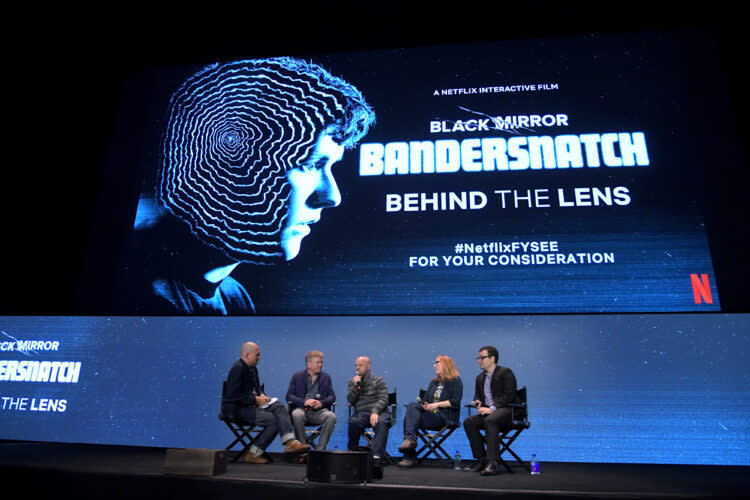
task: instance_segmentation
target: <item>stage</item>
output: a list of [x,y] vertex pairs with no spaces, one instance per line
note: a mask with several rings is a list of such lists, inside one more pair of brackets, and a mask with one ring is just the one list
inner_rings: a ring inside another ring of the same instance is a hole
[[368,498],[454,498],[461,495],[512,498],[654,498],[743,497],[750,491],[749,467],[684,465],[561,463],[541,463],[541,476],[532,476],[520,468],[491,477],[482,477],[476,472],[453,471],[450,467],[432,463],[406,470],[391,466],[384,467],[384,479],[361,485],[344,485],[307,482],[305,476],[306,466],[282,462],[280,455],[271,455],[276,460],[269,465],[228,464],[226,473],[211,477],[164,475],[165,448],[18,442],[0,442],[0,475],[4,484],[23,489],[16,494],[20,498],[39,498],[63,494],[84,498],[131,498],[137,496],[152,498],[287,498],[350,498],[354,496]]

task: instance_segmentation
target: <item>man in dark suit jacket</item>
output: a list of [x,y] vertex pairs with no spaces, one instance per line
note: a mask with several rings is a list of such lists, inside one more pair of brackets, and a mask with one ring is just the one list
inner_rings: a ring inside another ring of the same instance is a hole
[[244,457],[244,462],[262,464],[270,462],[264,455],[266,447],[272,442],[275,436],[279,433],[281,441],[285,446],[284,451],[290,454],[309,452],[310,446],[301,442],[296,439],[286,405],[270,398],[263,393],[257,369],[257,365],[261,357],[259,346],[252,342],[245,342],[241,348],[241,357],[230,369],[226,382],[226,389],[222,398],[222,417],[238,419],[248,425],[253,425],[263,428]]
[[[499,353],[494,346],[486,346],[481,348],[477,359],[480,367],[483,371],[476,377],[474,403],[477,408],[477,414],[470,416],[465,420],[463,425],[471,446],[473,456],[478,460],[470,469],[480,471],[482,475],[494,475],[498,473],[497,455],[499,450],[499,433],[511,426],[511,411],[508,405],[516,402],[517,383],[513,372],[508,368],[497,365]],[[480,429],[485,429],[485,437],[481,436]],[[484,446],[486,440],[486,451]]]
[[322,426],[316,449],[325,450],[336,422],[336,414],[330,410],[336,399],[330,376],[322,371],[323,361],[323,352],[312,350],[305,355],[306,369],[296,373],[292,377],[286,397],[288,403],[292,411],[292,421],[297,439],[305,443],[305,425]]

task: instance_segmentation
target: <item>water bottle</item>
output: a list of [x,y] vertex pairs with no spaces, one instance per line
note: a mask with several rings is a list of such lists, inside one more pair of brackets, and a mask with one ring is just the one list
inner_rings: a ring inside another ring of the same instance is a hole
[[461,463],[461,457],[459,452],[458,449],[455,453],[454,458],[453,469],[456,470],[462,470]]
[[532,454],[531,463],[531,475],[539,475],[540,473],[540,465],[536,454]]

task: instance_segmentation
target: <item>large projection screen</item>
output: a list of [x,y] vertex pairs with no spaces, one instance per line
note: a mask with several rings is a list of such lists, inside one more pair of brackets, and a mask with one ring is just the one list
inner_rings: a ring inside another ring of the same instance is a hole
[[87,287],[81,306],[112,297],[103,307],[108,313],[152,315],[265,315],[668,312],[721,310],[706,226],[710,164],[731,149],[731,138],[714,125],[725,120],[715,56],[698,35],[658,33],[515,41],[312,56],[221,61],[208,65],[155,68],[133,74],[122,100],[123,113],[112,148],[111,175],[139,177],[139,187],[117,206],[108,196],[101,211],[119,215],[125,235],[116,280]]

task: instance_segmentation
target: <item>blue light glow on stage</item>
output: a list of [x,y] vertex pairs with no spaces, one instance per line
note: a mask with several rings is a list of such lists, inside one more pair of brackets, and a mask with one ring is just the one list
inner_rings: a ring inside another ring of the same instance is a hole
[[[258,368],[268,396],[284,398],[292,373],[304,368],[304,353],[315,348],[325,352],[325,369],[332,377],[338,401],[338,420],[329,448],[346,446],[346,383],[354,374],[354,358],[367,354],[372,360],[372,370],[398,391],[398,420],[389,437],[388,451],[395,455],[402,438],[403,404],[414,400],[431,379],[433,358],[440,353],[454,358],[465,385],[464,404],[472,400],[473,381],[479,370],[475,360],[478,347],[489,344],[499,348],[501,365],[512,368],[520,386],[527,386],[531,426],[513,446],[526,460],[534,452],[547,461],[750,465],[750,377],[744,357],[750,347],[750,315],[697,314],[627,315],[472,317],[117,318],[67,317],[31,318],[1,317],[1,361],[22,360],[81,362],[78,383],[20,382],[9,380],[7,364],[0,363],[0,396],[3,405],[1,439],[53,441],[172,447],[224,448],[232,439],[228,430],[218,419],[221,384],[245,340],[258,342],[264,354]],[[463,429],[458,429],[446,443],[446,450],[471,456]],[[42,341],[35,350],[15,351],[16,341]],[[269,450],[281,451],[277,439]]]

